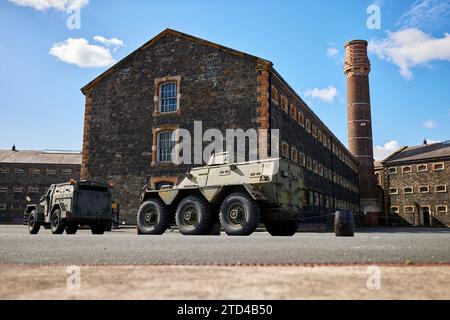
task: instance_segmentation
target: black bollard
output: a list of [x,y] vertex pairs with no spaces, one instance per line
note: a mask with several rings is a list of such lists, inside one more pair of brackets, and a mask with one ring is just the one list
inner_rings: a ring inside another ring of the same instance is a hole
[[335,235],[338,237],[353,237],[354,235],[354,219],[353,215],[351,211],[338,211],[336,212],[335,213],[335,222],[334,220]]

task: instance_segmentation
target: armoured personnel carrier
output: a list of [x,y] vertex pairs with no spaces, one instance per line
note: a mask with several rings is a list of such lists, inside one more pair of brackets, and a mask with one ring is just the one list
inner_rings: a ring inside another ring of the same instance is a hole
[[111,229],[112,217],[112,194],[108,185],[89,181],[79,181],[71,180],[71,182],[51,185],[47,191],[41,198],[39,204],[29,204],[26,209],[25,214],[28,218],[28,227],[30,234],[37,234],[42,226],[51,229],[53,234],[61,234],[65,231],[68,234],[75,234],[80,226],[89,226],[93,234],[103,234],[106,230]]
[[212,157],[207,166],[195,168],[189,171],[181,181],[174,186],[163,187],[159,190],[153,190],[146,184],[141,195],[141,204],[137,216],[137,222],[138,234],[155,235],[163,234],[170,225],[176,225],[181,233],[185,235],[204,235],[211,234],[211,230],[220,224],[227,234],[233,236],[244,236],[252,234],[260,223],[264,224],[268,232],[274,236],[291,236],[296,233],[302,214],[303,201],[305,192],[304,188],[303,169],[297,164],[287,160],[276,158],[247,162],[234,163],[228,153],[220,153]]

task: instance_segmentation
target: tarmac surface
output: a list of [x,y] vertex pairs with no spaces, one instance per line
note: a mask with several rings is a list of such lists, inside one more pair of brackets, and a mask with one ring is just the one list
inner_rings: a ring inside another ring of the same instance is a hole
[[228,237],[223,232],[221,236],[183,236],[177,232],[169,232],[161,236],[137,236],[135,229],[125,229],[115,230],[102,236],[92,236],[89,230],[81,230],[75,235],[52,235],[49,230],[42,229],[38,235],[33,236],[29,235],[25,226],[9,226],[1,225],[0,230],[0,264],[56,265],[145,265],[283,265],[328,264],[350,265],[355,264],[450,264],[450,229],[440,229],[410,228],[404,229],[363,229],[357,232],[354,238],[338,238],[332,233],[299,233],[292,237],[272,237],[264,232],[254,234],[248,237]]

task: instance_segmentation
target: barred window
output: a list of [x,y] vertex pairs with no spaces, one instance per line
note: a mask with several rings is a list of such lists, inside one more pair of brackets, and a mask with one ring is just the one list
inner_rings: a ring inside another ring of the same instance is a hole
[[291,150],[291,160],[295,162],[298,162],[298,152],[296,148],[292,147]]
[[404,195],[405,194],[412,194],[413,192],[413,187],[407,187],[403,188]]
[[28,192],[31,193],[39,193],[39,187],[37,186],[29,186],[28,188]]
[[397,168],[396,167],[392,167],[388,169],[388,173],[391,174],[396,174],[397,172]]
[[428,167],[427,164],[421,164],[423,165],[418,165],[417,168],[417,172],[424,172],[428,171]]
[[13,188],[14,193],[23,193],[23,187],[19,186],[17,186]]
[[449,208],[445,205],[438,205],[436,208],[437,213],[447,213],[448,209]]
[[168,82],[160,85],[159,92],[159,112],[164,113],[172,112],[176,112],[177,111],[178,99],[178,93],[177,82]]
[[0,168],[0,174],[8,174],[9,173],[9,169],[7,168]]
[[172,150],[175,146],[175,142],[176,141],[172,140],[172,135],[173,131],[163,131],[159,133],[158,132],[157,143],[157,149],[158,151],[157,156],[158,162],[163,163],[167,163],[172,161]]
[[61,173],[65,175],[69,175],[72,174],[72,170],[70,169],[63,169],[62,168]]
[[422,193],[429,193],[429,186],[419,186],[419,192]]
[[302,166],[306,166],[306,158],[304,153],[300,152],[299,161]]
[[56,175],[56,170],[52,169],[47,169],[46,172],[47,175]]
[[444,163],[436,163],[432,165],[434,166],[433,167],[434,171],[439,171],[444,170]]
[[435,192],[441,193],[446,192],[447,192],[447,188],[446,185],[439,185],[435,186]]
[[305,116],[303,112],[299,111],[298,114],[298,120],[301,126],[304,127],[305,127]]
[[415,206],[405,206],[404,208],[404,212],[407,214],[411,214],[415,212],[414,207]]
[[40,174],[40,170],[38,169],[32,169],[31,172],[32,175],[35,176]]
[[8,187],[0,187],[0,193],[7,193],[8,191]]
[[0,205],[0,211],[5,211],[7,206],[6,204],[2,203]]

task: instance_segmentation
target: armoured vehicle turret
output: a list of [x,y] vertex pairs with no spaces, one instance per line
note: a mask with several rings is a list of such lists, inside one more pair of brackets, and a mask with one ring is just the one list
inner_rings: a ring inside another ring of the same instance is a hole
[[138,234],[163,234],[170,225],[176,225],[181,233],[185,235],[209,235],[219,224],[228,235],[235,236],[251,235],[262,222],[270,234],[276,236],[291,236],[295,234],[299,226],[299,222],[302,217],[302,210],[305,193],[302,167],[291,161],[278,158],[274,158],[255,161],[235,163],[227,153],[221,153],[213,156],[206,166],[191,169],[175,186],[164,186],[159,190],[153,190],[147,183],[141,195],[141,204],[137,216],[137,222]]
[[71,182],[51,185],[46,192],[41,198],[39,204],[29,204],[26,209],[25,214],[28,218],[28,227],[30,234],[37,234],[42,226],[51,229],[53,234],[61,234],[65,231],[68,234],[75,234],[80,226],[89,226],[93,234],[103,234],[106,230],[111,229],[112,217],[112,194],[108,185],[89,181],[79,181],[71,180]]

